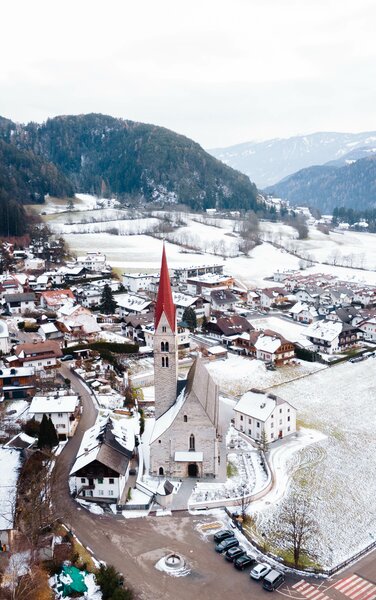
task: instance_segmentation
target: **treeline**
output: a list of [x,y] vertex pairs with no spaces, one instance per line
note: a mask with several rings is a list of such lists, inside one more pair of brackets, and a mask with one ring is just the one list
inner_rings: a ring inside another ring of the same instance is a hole
[[361,221],[366,221],[368,224],[367,231],[376,232],[376,208],[371,208],[363,210],[355,210],[351,208],[347,208],[342,206],[343,207],[335,207],[333,210],[332,224],[337,225],[340,223],[347,223],[351,226],[355,225]]
[[[15,151],[13,172],[19,171],[22,163],[18,151],[40,162],[39,168],[47,171],[49,178],[48,184],[18,195],[16,199],[31,201],[43,201],[43,193],[69,196],[74,191],[82,191],[105,197],[115,196],[122,200],[133,200],[174,203],[182,203],[196,210],[210,208],[239,209],[269,212],[268,208],[259,198],[256,186],[243,174],[225,165],[206,152],[195,142],[164,128],[115,118],[99,114],[55,117],[42,124],[32,123],[22,126],[0,118],[0,137],[4,146],[11,146]],[[60,183],[61,190],[56,189]],[[53,182],[56,188],[51,189]]]

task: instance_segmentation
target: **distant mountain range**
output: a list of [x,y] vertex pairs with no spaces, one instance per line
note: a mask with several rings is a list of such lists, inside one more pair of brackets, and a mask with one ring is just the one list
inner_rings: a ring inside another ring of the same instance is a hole
[[334,207],[341,207],[351,208],[357,211],[363,211],[370,208],[376,207],[376,153],[372,153],[369,157],[350,162],[342,166],[331,166],[330,164],[303,169],[276,184],[265,189],[266,193],[289,200],[292,205],[306,205],[318,208],[322,213],[332,214]]
[[260,142],[249,142],[225,148],[219,148],[208,150],[211,154],[226,164],[248,175],[256,184],[260,188],[264,188],[273,184],[302,169],[316,165],[322,165],[331,161],[343,161],[346,155],[348,160],[352,160],[351,156],[358,151],[362,154],[356,158],[364,158],[368,151],[376,148],[376,131],[355,134],[351,133],[337,133],[333,132],[319,133],[282,139],[278,138]]
[[201,210],[211,207],[234,209],[265,209],[259,201],[257,189],[247,176],[225,165],[206,152],[194,141],[161,127],[119,119],[99,114],[88,114],[76,116],[62,116],[50,119],[42,124],[32,123],[22,126],[0,116],[0,204],[17,201],[21,203],[43,202],[45,193],[57,196],[70,196],[76,192],[85,192],[108,197],[115,196],[121,200],[157,201],[166,203],[184,203],[192,208]]

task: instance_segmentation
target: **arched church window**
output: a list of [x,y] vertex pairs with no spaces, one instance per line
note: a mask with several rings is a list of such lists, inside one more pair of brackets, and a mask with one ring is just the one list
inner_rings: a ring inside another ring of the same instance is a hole
[[195,451],[195,438],[193,434],[191,434],[189,440],[189,450],[191,451]]
[[161,351],[164,352],[165,350],[165,342],[161,342]]
[[186,416],[185,414],[183,418],[184,422],[187,422],[188,420],[187,414]]
[[168,367],[169,365],[169,359],[167,356],[165,359],[165,366]]
[[162,326],[162,332],[165,333],[167,329],[166,330],[166,326]]
[[165,367],[165,357],[162,357],[162,367]]
[[159,470],[159,475],[164,475],[164,471],[163,467],[160,467]]
[[169,352],[169,342],[165,342],[165,351],[168,352]]

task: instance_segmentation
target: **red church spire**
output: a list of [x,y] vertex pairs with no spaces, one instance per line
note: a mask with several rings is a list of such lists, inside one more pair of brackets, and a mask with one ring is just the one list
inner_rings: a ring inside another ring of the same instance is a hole
[[155,309],[155,317],[154,321],[155,325],[155,329],[157,329],[162,313],[164,312],[173,332],[175,332],[176,326],[176,309],[173,300],[169,274],[165,250],[165,246],[163,244],[163,249],[159,285],[157,299]]

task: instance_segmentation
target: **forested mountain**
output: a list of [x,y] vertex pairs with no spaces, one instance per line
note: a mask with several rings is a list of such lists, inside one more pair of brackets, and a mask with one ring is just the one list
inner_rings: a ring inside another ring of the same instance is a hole
[[326,165],[307,168],[302,170],[272,186],[265,189],[265,193],[272,193],[276,196],[287,200],[294,205],[305,205],[316,207],[323,213],[331,213],[335,207],[352,208],[359,211],[376,206],[376,156],[371,156],[340,167]]
[[307,135],[272,139],[260,142],[249,142],[225,148],[217,148],[208,151],[214,156],[230,166],[252,177],[256,184],[260,188],[272,185],[286,177],[304,168],[338,160],[350,152],[360,148],[364,150],[376,147],[376,132],[352,133],[324,132],[318,132]]
[[[9,147],[14,150],[15,165],[5,167],[5,171],[17,172],[28,187],[30,181],[24,169],[20,171],[22,163],[21,155],[35,161],[34,166],[39,165],[40,177],[38,189],[31,188],[28,198],[24,196],[21,187],[17,199],[29,201],[31,194],[69,195],[74,192],[84,192],[107,196],[116,195],[119,199],[136,198],[148,201],[155,200],[159,201],[184,203],[195,209],[204,209],[208,207],[258,209],[257,190],[248,177],[224,165],[206,152],[195,142],[164,128],[115,118],[99,114],[55,117],[42,124],[32,123],[22,126],[0,118],[0,138],[10,157]],[[12,196],[15,189],[2,173],[3,181],[7,192]],[[33,199],[38,201],[40,196],[36,195]]]

